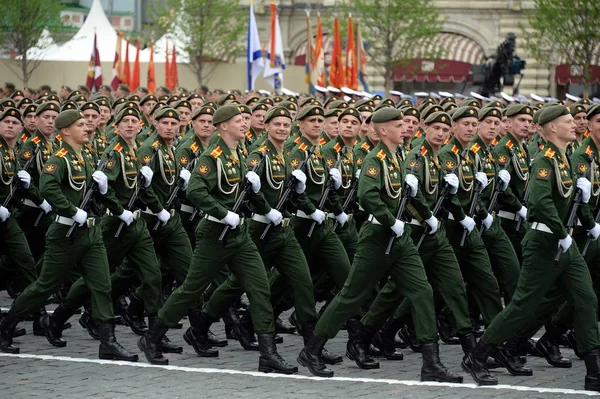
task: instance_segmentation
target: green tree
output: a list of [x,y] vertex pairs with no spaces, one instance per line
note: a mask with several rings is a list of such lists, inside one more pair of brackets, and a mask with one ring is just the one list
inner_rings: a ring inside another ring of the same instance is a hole
[[345,0],[341,7],[345,16],[350,11],[362,30],[363,40],[368,41],[369,45],[365,48],[369,62],[384,72],[384,84],[386,92],[393,89],[393,68],[398,65],[406,65],[411,59],[418,58],[436,59],[443,55],[443,51],[435,49],[434,42],[444,21],[433,3],[429,0]]
[[214,72],[220,63],[234,60],[245,46],[244,34],[247,29],[247,8],[242,7],[239,0],[220,0],[216,2],[212,0],[166,0],[164,5],[155,2],[155,11],[158,17],[158,24],[166,28],[168,32],[180,36],[182,32],[187,36],[185,50],[189,54],[190,66],[194,71],[200,85]]
[[[62,30],[62,25],[60,17],[62,6],[58,0],[3,0],[0,15],[0,52],[10,53],[11,57],[7,62],[10,68],[14,70],[11,65],[15,65],[20,72],[23,84],[27,85],[32,74],[42,61],[44,51],[51,45],[50,41],[39,40],[45,28],[52,36]],[[30,58],[28,53],[34,46],[42,57]]]
[[521,25],[523,41],[523,45],[539,62],[546,63],[557,54],[562,56],[567,64],[581,66],[585,98],[589,95],[589,82],[591,78],[591,65],[596,50],[600,44],[600,31],[597,26],[600,19],[600,2],[596,0],[535,0],[534,9],[528,12],[528,26]]

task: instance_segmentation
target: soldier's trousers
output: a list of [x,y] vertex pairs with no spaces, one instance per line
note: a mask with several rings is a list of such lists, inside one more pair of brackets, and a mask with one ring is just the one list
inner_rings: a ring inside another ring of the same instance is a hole
[[[104,244],[106,248],[109,265],[113,272],[111,276],[112,298],[117,298],[124,294],[130,286],[137,281],[138,275],[141,284],[139,292],[144,304],[145,311],[150,315],[156,314],[161,304],[161,278],[160,267],[154,251],[153,244],[144,219],[135,220],[130,226],[124,226],[118,239],[114,237],[121,221],[118,217],[112,216],[103,219],[101,224]],[[72,286],[63,303],[65,307],[73,309],[81,307],[89,297],[89,289],[84,279],[80,278]],[[127,262],[123,263],[126,258]]]
[[[35,264],[34,259],[32,255],[25,235],[19,226],[15,218],[11,216],[5,221],[0,223],[0,242],[2,246],[0,253],[6,257],[7,265],[2,265],[2,269],[7,268],[11,265],[9,269],[15,268],[21,280],[25,285],[29,285],[36,279]],[[4,270],[0,271],[1,274]]]
[[507,236],[511,242],[517,256],[519,262],[521,265],[523,261],[522,242],[525,234],[527,222],[524,221],[521,225],[519,232],[516,229],[518,223],[515,218],[515,220],[503,217],[499,217],[501,223],[501,227],[505,230]]
[[196,245],[187,276],[182,285],[175,289],[159,312],[158,316],[160,320],[168,326],[174,327],[188,311],[197,307],[199,299],[208,285],[226,265],[233,274],[239,279],[249,298],[253,324],[255,329],[259,333],[269,333],[274,332],[273,311],[270,300],[270,292],[267,273],[258,251],[248,233],[248,225],[245,224],[229,231],[225,245],[217,240],[225,225],[202,218],[196,230]]
[[[199,221],[201,217],[196,216],[195,220],[191,222],[189,220],[192,214],[188,212],[186,207],[186,211],[180,210],[179,209],[178,213],[180,217],[182,225],[188,236],[191,245],[192,251],[195,246],[195,230]],[[192,206],[187,205],[188,208]]]
[[329,339],[334,338],[345,321],[357,313],[369,291],[383,276],[390,275],[402,293],[411,300],[412,310],[415,315],[417,339],[424,343],[437,341],[437,334],[432,289],[427,280],[426,274],[418,252],[410,237],[409,227],[402,237],[395,239],[389,259],[386,258],[385,253],[390,235],[390,230],[381,226],[366,222],[361,229],[359,247],[349,275],[344,286],[329,305],[319,320],[315,329],[315,334],[320,337]]
[[[303,252],[295,237],[291,227],[274,226],[270,230],[264,241],[259,240],[267,224],[251,220],[249,224],[249,232],[252,239],[259,251],[263,262],[268,269],[272,266],[278,270],[287,287],[291,290],[291,294],[299,321],[303,325],[314,325],[317,319],[313,289],[310,272]],[[234,274],[230,274],[227,280],[217,288],[203,309],[208,315],[215,319],[220,318],[226,311],[243,293],[241,282]]]
[[54,220],[55,216],[53,212],[41,216],[40,221],[36,227],[34,225],[41,211],[43,210],[23,205],[22,209],[15,212],[15,218],[21,229],[24,233],[35,261],[37,262],[42,258],[45,248],[45,236],[48,229]]
[[559,263],[555,264],[554,259],[558,245],[558,239],[552,234],[535,230],[530,230],[526,233],[523,243],[523,263],[516,291],[511,302],[492,322],[485,332],[482,338],[489,344],[496,345],[503,343],[526,325],[535,314],[545,307],[544,302],[554,286],[565,295],[574,308],[574,325],[577,332],[577,346],[579,351],[584,354],[600,346],[600,338],[597,321],[597,298],[594,292],[590,275],[588,268],[576,245],[572,245],[567,252],[562,254]]
[[46,248],[41,272],[37,279],[25,289],[13,303],[12,310],[18,317],[24,317],[41,308],[50,295],[58,289],[66,277],[75,269],[80,272],[91,293],[92,312],[95,320],[100,323],[109,321],[114,318],[112,302],[110,293],[111,289],[109,269],[107,256],[102,237],[101,229],[99,225],[90,228],[84,227],[79,228],[73,241],[65,237],[70,227],[54,222],[50,227],[46,236]]
[[351,265],[357,252],[358,242],[358,232],[356,228],[354,217],[343,226],[338,226],[335,231],[341,242],[345,250]]

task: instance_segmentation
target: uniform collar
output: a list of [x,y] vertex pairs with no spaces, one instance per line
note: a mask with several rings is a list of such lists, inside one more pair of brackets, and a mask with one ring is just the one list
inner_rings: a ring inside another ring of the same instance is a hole
[[458,139],[454,136],[450,139],[450,140],[449,144],[453,144],[452,145],[457,147],[460,153],[461,152],[462,152],[464,148]]

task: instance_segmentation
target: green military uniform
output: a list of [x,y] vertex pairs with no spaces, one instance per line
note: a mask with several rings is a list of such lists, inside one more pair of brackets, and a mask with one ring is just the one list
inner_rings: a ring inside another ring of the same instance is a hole
[[[356,168],[361,169],[364,159],[375,146],[369,138],[366,135],[363,140],[354,146],[353,151],[353,157],[356,164]],[[354,217],[357,230],[359,232],[368,215],[366,212],[361,209],[360,203],[359,202],[358,209],[355,213]]]

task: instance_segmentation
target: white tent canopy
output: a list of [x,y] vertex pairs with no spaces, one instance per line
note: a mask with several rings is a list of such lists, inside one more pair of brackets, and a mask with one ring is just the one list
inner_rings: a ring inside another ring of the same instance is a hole
[[47,28],[44,28],[37,42],[35,47],[30,48],[27,52],[28,59],[42,59],[47,52],[57,47],[57,46]]
[[[175,44],[176,48],[177,60],[178,63],[188,63],[189,59],[188,55],[184,50],[184,48],[187,44],[187,37],[183,33],[180,35],[167,33],[154,43],[154,62],[166,62],[166,48],[168,42],[169,57],[169,61],[171,58],[173,45]],[[150,47],[140,51],[140,62],[149,62],[150,56]],[[129,60],[132,60],[131,55]],[[178,29],[176,29],[177,34]]]

